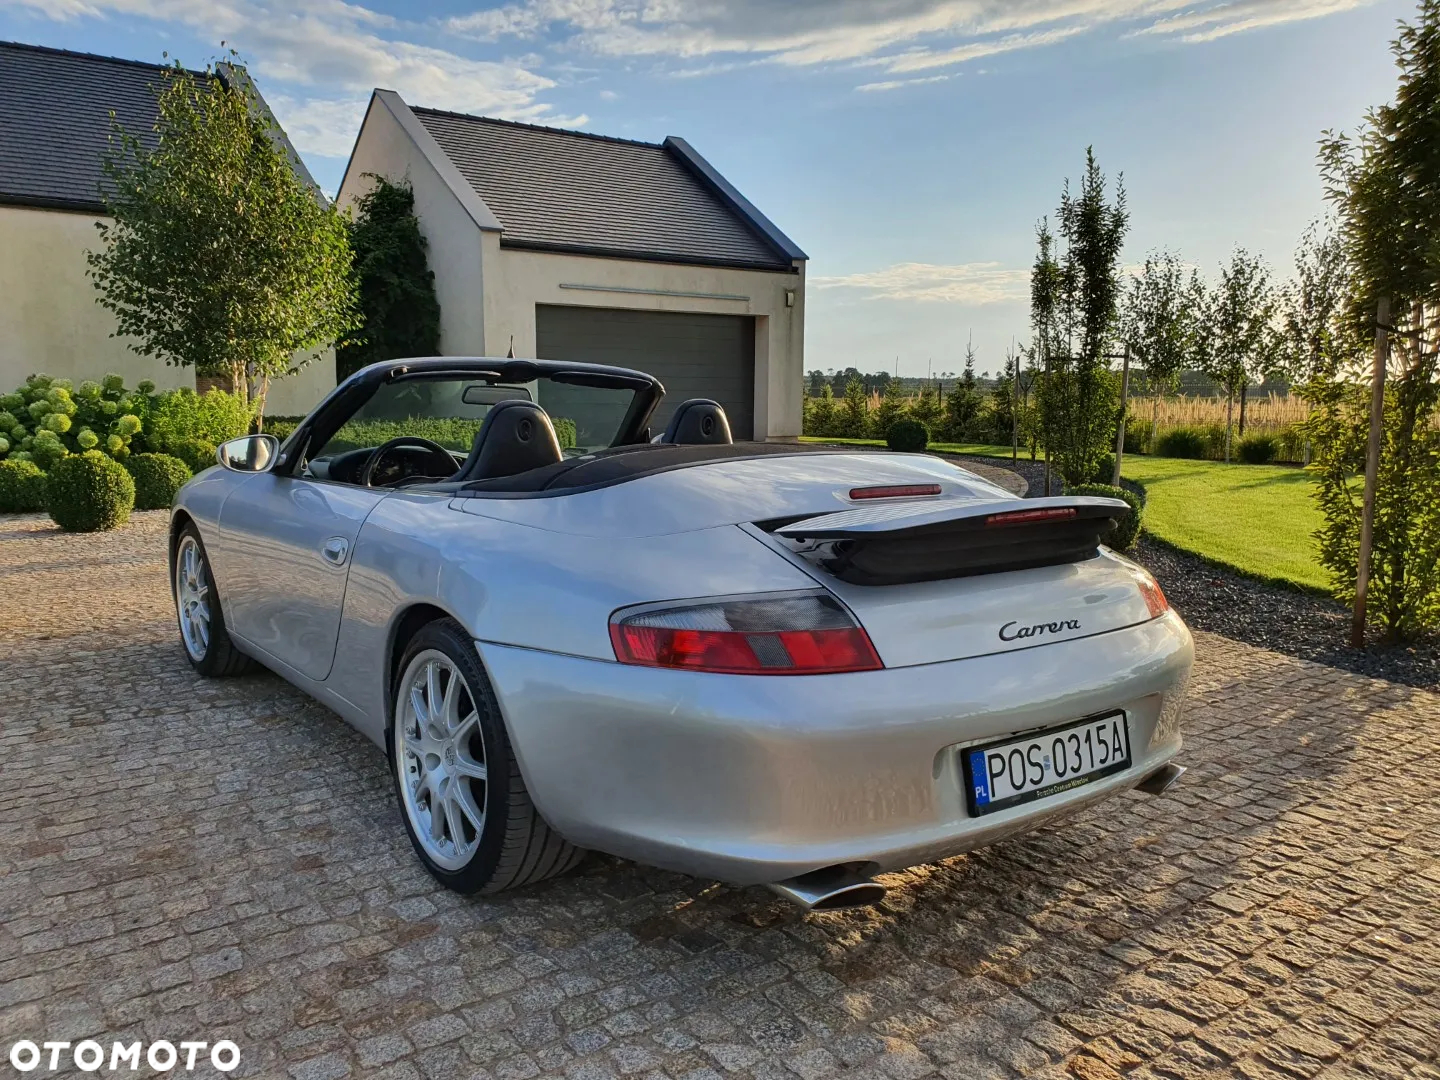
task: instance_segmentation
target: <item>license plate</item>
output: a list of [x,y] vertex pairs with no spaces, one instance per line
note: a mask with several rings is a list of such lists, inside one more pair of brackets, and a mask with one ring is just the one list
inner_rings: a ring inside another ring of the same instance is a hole
[[1128,768],[1132,762],[1125,713],[1117,712],[981,747],[962,750],[969,808],[972,816],[981,816],[1071,790]]

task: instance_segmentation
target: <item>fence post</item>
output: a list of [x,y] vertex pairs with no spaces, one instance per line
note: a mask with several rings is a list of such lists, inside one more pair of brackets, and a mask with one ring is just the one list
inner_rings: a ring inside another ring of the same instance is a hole
[[1380,298],[1377,304],[1374,370],[1372,376],[1372,396],[1357,570],[1356,592],[1350,643],[1353,648],[1363,648],[1365,644],[1366,606],[1373,542],[1373,528],[1384,415],[1384,387],[1388,356],[1388,325],[1390,321],[1390,298]]
[[1116,440],[1115,460],[1111,485],[1119,488],[1120,484],[1128,410],[1128,389],[1130,365],[1130,345],[1126,344],[1123,351],[1120,418]]

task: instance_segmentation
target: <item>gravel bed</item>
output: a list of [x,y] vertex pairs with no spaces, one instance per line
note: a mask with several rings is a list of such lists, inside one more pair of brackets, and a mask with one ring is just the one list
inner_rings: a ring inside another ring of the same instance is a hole
[[1161,584],[1173,606],[1193,629],[1211,632],[1241,642],[1356,673],[1420,688],[1440,689],[1440,641],[1432,639],[1405,646],[1384,647],[1373,641],[1364,651],[1348,647],[1350,611],[1333,600],[1258,582],[1142,536],[1130,556],[1150,570]]
[[[1039,497],[1044,490],[1045,463],[1033,462],[1022,456],[1018,462],[1012,463],[1009,459],[966,455],[937,455],[980,473],[993,480],[993,473],[999,470],[1020,476],[1028,486],[1025,497]],[[1051,494],[1062,494],[1063,485],[1057,472],[1051,475]]]

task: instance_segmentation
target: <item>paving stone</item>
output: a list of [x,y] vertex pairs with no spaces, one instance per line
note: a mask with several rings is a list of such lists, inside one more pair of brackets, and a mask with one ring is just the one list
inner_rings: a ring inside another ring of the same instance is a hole
[[769,1080],[1062,1077],[1440,1080],[1440,775],[1440,697],[1199,634],[1186,725],[1186,779],[1164,799],[1128,794],[1036,832],[955,859],[888,877],[889,900],[877,909],[803,916],[760,889],[736,889],[595,855],[569,876],[523,892],[471,899],[444,892],[418,867],[399,821],[384,756],[332,714],[269,674],[209,682],[193,675],[179,649],[166,587],[165,513],[143,512],[112,534],[63,535],[37,515],[0,516],[0,704],[0,762],[0,1037],[236,1040],[246,1077],[523,1080],[544,1076]]

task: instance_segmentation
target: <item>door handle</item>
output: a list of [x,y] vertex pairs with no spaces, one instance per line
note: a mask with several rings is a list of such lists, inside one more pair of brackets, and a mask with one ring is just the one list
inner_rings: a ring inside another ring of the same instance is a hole
[[336,566],[340,566],[344,564],[348,553],[349,543],[345,537],[333,537],[326,540],[321,550],[322,557],[329,563]]

